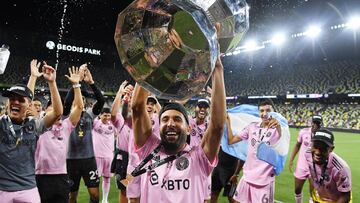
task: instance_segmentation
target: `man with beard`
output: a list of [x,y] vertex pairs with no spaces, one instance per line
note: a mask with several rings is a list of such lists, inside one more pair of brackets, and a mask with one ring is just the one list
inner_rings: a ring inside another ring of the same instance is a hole
[[211,117],[208,128],[205,132],[201,144],[197,146],[191,147],[185,142],[190,132],[190,127],[187,113],[183,105],[176,103],[169,103],[163,106],[159,114],[160,120],[160,138],[153,133],[151,122],[146,110],[146,104],[148,92],[137,84],[134,91],[134,95],[132,103],[133,119],[134,145],[137,149],[136,151],[142,161],[131,174],[135,176],[141,175],[141,195],[140,202],[193,202],[200,203],[204,201],[205,197],[203,186],[217,162],[217,155],[219,150],[221,137],[223,133],[225,120],[226,102],[225,89],[223,75],[223,67],[219,56],[216,63],[212,78],[213,89],[212,93],[211,110]]
[[271,145],[275,143],[280,139],[281,133],[281,128],[279,123],[276,119],[269,116],[269,113],[274,111],[274,103],[270,100],[264,100],[260,102],[258,106],[261,122],[254,122],[250,124],[237,135],[233,136],[230,132],[228,135],[228,143],[233,144],[241,141],[242,140],[249,140],[248,145],[247,157],[243,169],[243,175],[237,187],[235,194],[233,198],[237,201],[243,203],[273,202],[274,202],[275,175],[273,166],[259,159],[256,154],[259,144],[264,143]]
[[332,132],[323,128],[318,129],[312,139],[311,149],[307,151],[305,155],[308,166],[310,173],[310,178],[313,184],[314,189],[312,193],[312,197],[315,202],[326,203],[328,202],[345,203],[351,202],[351,173],[350,169],[348,165],[343,159],[333,152],[334,146],[334,136]]
[[35,161],[34,159],[38,136],[46,131],[47,128],[51,127],[62,114],[62,106],[60,97],[56,83],[56,71],[50,66],[44,64],[42,74],[43,78],[47,81],[53,103],[53,110],[40,119],[26,118],[26,110],[30,108],[33,96],[33,92],[25,85],[17,85],[13,86],[4,92],[3,96],[8,98],[9,105],[8,108],[8,114],[0,117],[0,200],[5,203],[20,202],[38,203],[40,200],[35,178]]
[[[309,147],[311,147],[311,139],[313,136],[316,130],[317,130],[321,127],[322,121],[322,117],[319,115],[314,115],[312,118],[312,124],[310,128],[305,128],[301,130],[300,129],[299,135],[297,139],[297,143],[295,144],[293,152],[290,158],[289,164],[289,168],[292,173],[293,163],[293,162],[300,149],[300,152],[299,157],[297,162],[296,169],[294,174],[295,182],[295,199],[296,203],[302,203],[302,189],[305,182],[309,175],[309,173],[306,160],[305,158],[305,154]],[[312,190],[310,186],[310,193],[311,191]]]

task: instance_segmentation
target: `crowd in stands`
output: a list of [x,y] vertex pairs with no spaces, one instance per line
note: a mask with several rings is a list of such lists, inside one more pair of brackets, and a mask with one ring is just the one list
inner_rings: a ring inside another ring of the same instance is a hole
[[[271,95],[284,95],[288,93],[297,94],[322,93],[360,93],[360,61],[346,61],[328,62],[310,65],[295,65],[287,66],[283,64],[276,64],[266,67],[257,67],[249,68],[248,64],[243,66],[238,64],[233,68],[234,62],[224,58],[225,78],[227,96]],[[116,92],[120,82],[125,80],[132,81],[130,75],[118,64],[113,63],[112,65],[89,65],[89,67],[98,80],[99,86],[103,92]],[[30,58],[11,56],[6,69],[6,74],[0,75],[0,85],[9,85],[13,84],[20,79],[27,81],[26,74],[28,70]],[[81,62],[75,63],[64,62],[60,61],[58,71],[58,75],[65,75],[71,65],[80,65]],[[59,77],[58,84],[60,89],[64,88],[66,89],[68,85],[65,77]],[[37,88],[46,87],[46,83],[39,81]]]
[[[265,67],[252,67],[247,64],[242,67],[238,65],[229,71],[227,69],[225,64],[225,81],[227,89],[227,96],[270,95],[284,95],[288,93],[296,94],[325,93],[360,93],[360,61],[339,61],[337,62],[329,62],[313,65],[294,65],[290,67],[282,65],[273,65]],[[232,65],[229,63],[228,67]]]
[[350,103],[336,104],[307,103],[300,104],[286,104],[278,105],[278,111],[288,119],[290,125],[300,127],[310,126],[311,116],[317,114],[322,115],[323,119],[323,125],[330,128],[353,129],[360,130],[360,105],[355,103],[349,104]]

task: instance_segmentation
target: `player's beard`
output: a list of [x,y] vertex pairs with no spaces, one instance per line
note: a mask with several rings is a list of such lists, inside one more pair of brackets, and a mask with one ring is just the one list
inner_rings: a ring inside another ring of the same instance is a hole
[[165,134],[163,133],[161,133],[161,136],[162,144],[166,152],[171,153],[176,153],[183,148],[186,143],[187,136],[186,134],[182,132],[174,142],[169,142],[167,139]]

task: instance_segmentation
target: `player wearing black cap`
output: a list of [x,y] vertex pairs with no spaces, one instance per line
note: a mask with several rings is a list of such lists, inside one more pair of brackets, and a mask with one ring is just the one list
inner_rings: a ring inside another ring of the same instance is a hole
[[309,169],[311,181],[314,188],[311,195],[314,202],[320,202],[318,203],[329,202],[346,203],[351,202],[351,187],[352,189],[351,173],[350,169],[348,165],[343,159],[333,152],[334,146],[334,135],[331,131],[321,128],[317,130],[312,138],[312,142],[311,149],[307,151],[305,155],[308,169]]
[[42,76],[47,81],[53,103],[53,110],[40,119],[26,118],[26,110],[30,108],[33,97],[33,93],[26,85],[17,85],[13,86],[4,92],[3,96],[8,97],[8,101],[9,105],[7,115],[0,116],[0,198],[1,202],[41,202],[35,180],[35,161],[34,159],[38,136],[44,132],[55,123],[62,113],[62,105],[56,83],[56,72],[52,67],[45,64],[43,67]]

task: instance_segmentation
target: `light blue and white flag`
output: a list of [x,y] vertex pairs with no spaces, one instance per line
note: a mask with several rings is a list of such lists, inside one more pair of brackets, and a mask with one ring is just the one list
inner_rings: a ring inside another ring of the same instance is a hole
[[[279,140],[274,145],[269,145],[262,143],[258,146],[257,153],[257,157],[262,160],[270,164],[274,167],[275,174],[278,176],[284,167],[289,149],[290,141],[290,134],[287,120],[280,114],[272,111],[269,115],[278,120],[280,124],[281,128],[281,136]],[[253,122],[261,122],[258,111],[258,107],[251,105],[243,104],[227,110],[230,120],[232,128],[233,134],[238,134],[246,127]],[[227,128],[225,128],[224,133],[221,142],[221,146],[223,151],[242,160],[246,161],[247,147],[248,145],[246,140],[240,142],[232,145],[228,145],[227,134]]]

